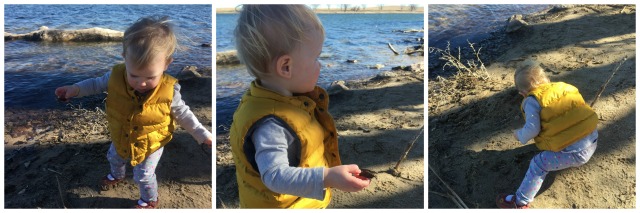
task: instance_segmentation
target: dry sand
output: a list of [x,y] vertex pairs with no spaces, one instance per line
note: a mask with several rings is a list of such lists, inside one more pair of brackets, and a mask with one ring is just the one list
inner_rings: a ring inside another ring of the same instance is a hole
[[[593,5],[571,7],[565,10],[525,16],[528,26],[510,36],[511,44],[503,47],[501,52],[487,69],[491,77],[485,81],[472,78],[436,78],[429,76],[428,128],[429,135],[428,140],[429,164],[460,197],[471,208],[496,208],[495,199],[499,193],[512,193],[517,189],[525,174],[531,158],[540,151],[531,143],[523,146],[513,139],[512,132],[524,124],[519,108],[522,98],[514,89],[513,72],[518,63],[531,57],[542,63],[552,81],[562,81],[575,85],[589,104],[594,100],[597,93],[619,63],[626,57],[626,61],[611,80],[594,107],[599,117],[599,142],[596,152],[588,163],[582,166],[550,173],[532,204],[532,208],[636,208],[636,158],[635,119],[636,115],[635,82],[636,53],[635,6],[615,6]],[[454,202],[447,197],[448,189],[429,171],[429,208],[456,208]]]
[[[412,67],[420,67],[413,71],[390,71],[383,75],[365,80],[347,82],[348,90],[330,97],[330,113],[334,116],[339,136],[339,149],[343,164],[357,164],[361,168],[370,169],[377,173],[370,186],[363,191],[351,193],[334,190],[333,200],[328,208],[424,208],[424,134],[421,134],[405,160],[400,165],[401,176],[393,176],[387,171],[395,166],[410,141],[417,135],[424,122],[424,64],[419,64]],[[228,132],[217,136],[216,173],[217,177],[216,190],[216,208],[238,208],[239,204],[235,168],[228,138]]]
[[[139,189],[132,179],[132,168],[128,165],[126,181],[116,188],[103,192],[98,187],[99,180],[109,172],[109,164],[105,156],[110,144],[102,99],[105,95],[97,95],[89,98],[74,99],[67,109],[5,109],[5,157],[4,171],[5,175],[5,208],[132,208],[139,197]],[[163,155],[156,170],[159,188],[160,208],[212,208],[212,163],[211,149],[203,149],[184,129],[180,128],[175,132],[173,141],[165,146]],[[201,123],[210,129],[212,122],[212,101],[211,97],[212,85],[211,72],[209,68],[202,78],[193,78],[180,81],[182,98],[195,114]],[[51,99],[56,98],[51,90]]]

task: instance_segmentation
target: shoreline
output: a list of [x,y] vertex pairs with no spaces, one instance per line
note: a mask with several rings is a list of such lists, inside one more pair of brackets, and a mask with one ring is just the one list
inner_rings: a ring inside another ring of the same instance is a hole
[[[316,14],[420,14],[425,12],[423,7],[418,7],[416,10],[412,11],[406,8],[401,10],[398,6],[393,6],[392,9],[386,9],[380,10],[376,8],[365,9],[365,10],[354,11],[346,10],[348,11],[343,11],[337,8],[332,9],[330,10],[319,8],[315,10]],[[216,8],[216,14],[237,14],[238,12],[233,8]]]

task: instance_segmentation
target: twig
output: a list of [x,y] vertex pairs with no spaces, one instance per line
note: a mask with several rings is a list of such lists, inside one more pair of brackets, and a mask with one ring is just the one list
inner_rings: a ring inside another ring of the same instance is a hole
[[463,208],[461,204],[452,196],[450,194],[446,194],[434,191],[429,191],[429,193],[433,193],[440,196],[450,199],[460,208],[462,209]]
[[607,80],[601,87],[601,88],[597,94],[595,98],[590,105],[590,107],[594,108],[593,107],[596,102],[601,95],[604,90],[609,82],[618,70],[623,63],[627,60],[626,56],[615,69],[614,71]]
[[443,181],[435,171],[432,166],[428,165],[429,168],[434,174],[443,184],[455,197],[465,209],[469,209],[468,208],[466,205],[453,189],[450,188],[447,183]]
[[65,203],[62,191],[58,177],[58,175],[56,175],[56,180],[59,193],[60,198],[62,203],[63,208],[66,209],[67,209],[67,206],[66,208]]
[[399,55],[399,54],[390,43],[388,43],[388,47],[391,48],[389,49],[395,53],[395,55]]
[[48,171],[56,173],[60,175],[61,175],[63,174],[59,172],[49,168],[47,168]]
[[227,208],[223,201],[219,196],[218,199],[219,199],[223,209],[227,209]]
[[424,130],[424,125],[420,130],[419,132],[414,138],[408,145],[400,159],[395,166],[392,171],[394,176],[398,176],[400,172],[398,168],[399,168],[400,163],[407,157],[408,153],[412,148],[414,144],[423,132]]

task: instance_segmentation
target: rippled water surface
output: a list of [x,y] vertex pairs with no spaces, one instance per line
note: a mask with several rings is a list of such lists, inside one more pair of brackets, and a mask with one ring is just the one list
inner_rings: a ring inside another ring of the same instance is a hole
[[[174,61],[169,68],[169,73],[174,74],[188,64],[200,67],[211,66],[212,55],[210,47],[200,47],[204,43],[212,43],[211,30],[212,30],[211,5],[4,5],[4,31],[11,33],[26,33],[37,30],[41,26],[46,26],[50,29],[59,29],[70,30],[97,27],[123,31],[141,17],[153,15],[164,15],[169,16],[175,26],[179,44],[179,49],[174,56]],[[109,71],[114,64],[123,62],[121,42],[71,42],[57,43],[24,41],[19,40],[5,42],[5,50],[4,66],[5,108],[33,108],[58,107],[62,105],[55,102],[54,91],[56,87],[77,82],[87,78],[100,76]]]

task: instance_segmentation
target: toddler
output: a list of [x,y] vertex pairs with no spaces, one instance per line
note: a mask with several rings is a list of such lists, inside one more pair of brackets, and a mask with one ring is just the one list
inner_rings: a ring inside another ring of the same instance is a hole
[[243,96],[233,118],[230,137],[236,170],[241,208],[324,208],[329,205],[331,198],[331,188],[352,192],[361,190],[369,185],[370,180],[359,175],[361,171],[357,165],[342,165],[338,149],[338,136],[332,116],[328,112],[329,97],[324,89],[316,86],[321,66],[318,60],[324,40],[324,29],[318,17],[305,5],[243,5],[235,31],[236,46],[239,58],[255,79],[251,84],[249,89]]
[[101,77],[89,79],[70,85],[60,87],[55,90],[56,96],[63,100],[74,97],[80,97],[107,92],[106,105],[106,113],[112,142],[107,154],[111,172],[101,179],[100,185],[102,190],[108,190],[122,181],[125,176],[125,167],[127,162],[133,166],[133,178],[140,190],[140,198],[137,202],[136,208],[158,208],[158,192],[155,171],[165,146],[172,138],[172,134],[175,128],[174,121],[187,130],[199,143],[203,143],[211,147],[212,139],[212,134],[200,123],[181,98],[180,89],[177,79],[165,73],[169,65],[173,60],[172,56],[177,44],[175,35],[167,17],[147,17],[140,19],[126,30],[124,34],[123,49],[122,55],[126,63],[115,65],[112,70]]
[[594,111],[584,101],[577,88],[569,84],[561,82],[550,82],[543,70],[536,62],[528,60],[521,67],[516,70],[514,77],[516,87],[520,95],[524,97],[521,107],[525,120],[525,125],[514,132],[515,138],[524,145],[533,138],[536,145],[542,152],[533,157],[523,181],[515,194],[502,194],[498,196],[496,201],[499,208],[528,208],[540,188],[545,176],[550,172],[583,165],[591,158],[597,146],[598,133],[596,127],[599,118]]

